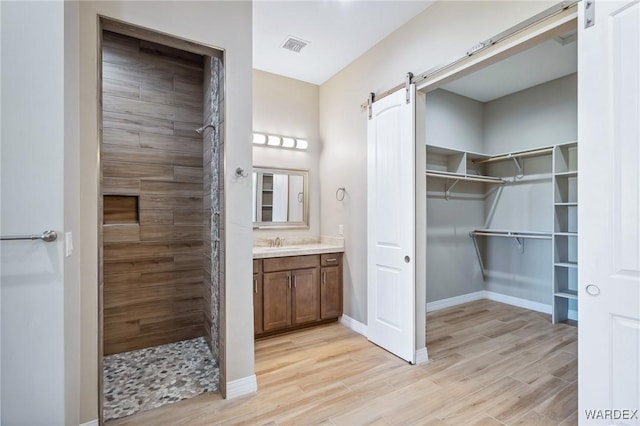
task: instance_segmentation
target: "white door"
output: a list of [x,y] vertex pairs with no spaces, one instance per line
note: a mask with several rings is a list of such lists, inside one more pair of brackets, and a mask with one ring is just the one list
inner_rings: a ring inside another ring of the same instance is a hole
[[[75,26],[66,20],[67,7],[78,9],[72,2],[0,2],[2,54],[1,90],[0,219],[0,233],[4,236],[39,234],[48,229],[58,231],[58,239],[52,242],[36,241],[0,241],[0,357],[1,361],[0,420],[1,425],[58,425],[79,423],[78,390],[79,325],[78,288],[66,265],[64,254],[64,220],[68,213],[64,198],[77,199],[78,194],[64,192],[65,176],[72,168],[65,157],[65,140],[77,140],[66,131],[77,127],[77,119],[67,130],[65,120],[68,102],[77,103],[77,99],[66,99],[70,89],[65,80],[65,32]],[[68,257],[67,262],[77,262],[74,257]]]
[[415,272],[414,268],[415,214],[415,88],[412,84],[408,103],[405,90],[400,90],[372,104],[372,116],[368,122],[368,160],[367,225],[368,316],[367,333],[369,340],[411,363],[415,363]]
[[581,5],[579,24],[579,86],[578,93],[579,125],[579,247],[579,408],[580,424],[640,424],[640,378],[640,43],[640,3],[633,1],[610,2],[597,0],[595,4],[595,25],[585,29],[585,4]]

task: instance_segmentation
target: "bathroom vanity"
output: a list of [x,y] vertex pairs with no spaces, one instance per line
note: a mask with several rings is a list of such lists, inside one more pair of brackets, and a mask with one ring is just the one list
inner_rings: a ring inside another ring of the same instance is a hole
[[254,247],[253,274],[254,331],[256,338],[264,337],[335,321],[342,315],[342,257],[343,247],[335,244],[318,243],[301,245],[293,247]]

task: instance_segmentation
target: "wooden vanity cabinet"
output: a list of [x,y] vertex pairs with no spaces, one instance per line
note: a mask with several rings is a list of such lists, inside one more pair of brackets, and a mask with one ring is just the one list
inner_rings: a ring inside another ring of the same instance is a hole
[[342,253],[321,256],[320,285],[320,315],[321,319],[336,318],[342,314]]
[[258,334],[263,332],[263,289],[262,262],[258,260],[253,260],[253,295],[254,317],[254,333]]
[[261,259],[254,260],[254,326],[256,338],[336,320],[342,313],[342,294],[341,253],[327,255],[311,255]]

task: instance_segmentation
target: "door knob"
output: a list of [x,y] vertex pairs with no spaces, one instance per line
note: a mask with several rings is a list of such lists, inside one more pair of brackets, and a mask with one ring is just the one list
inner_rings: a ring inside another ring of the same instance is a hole
[[599,287],[593,284],[590,284],[585,287],[587,294],[592,295],[590,296],[595,296],[599,295],[600,291]]
[[405,263],[410,263],[410,258],[409,256],[405,256],[404,259]]

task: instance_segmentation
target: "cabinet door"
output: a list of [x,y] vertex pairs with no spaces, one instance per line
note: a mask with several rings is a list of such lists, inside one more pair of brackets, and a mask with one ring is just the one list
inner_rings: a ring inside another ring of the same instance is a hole
[[263,295],[262,274],[256,273],[253,276],[253,296],[254,318],[254,334],[258,334],[263,332]]
[[321,300],[321,319],[338,318],[342,313],[342,302],[341,267],[323,267],[321,270]]
[[291,276],[289,272],[272,272],[272,273],[263,273],[263,331],[268,331],[286,327],[291,325]]
[[317,267],[312,269],[298,270],[292,271],[293,289],[293,324],[300,324],[319,320],[319,313],[320,303],[319,298],[318,271]]

